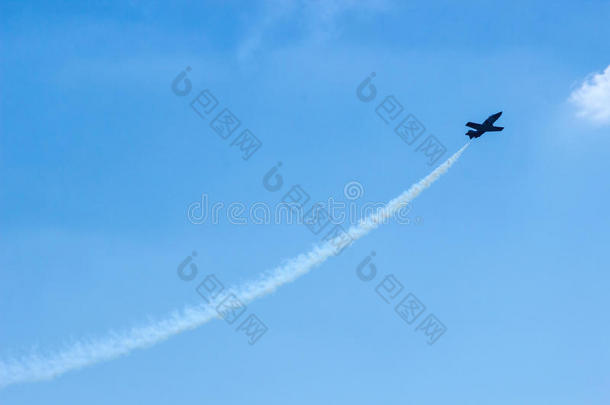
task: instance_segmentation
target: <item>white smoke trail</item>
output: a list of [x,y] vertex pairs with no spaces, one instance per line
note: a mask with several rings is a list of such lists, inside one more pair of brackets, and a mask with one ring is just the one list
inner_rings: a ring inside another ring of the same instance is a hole
[[50,379],[71,370],[119,357],[139,348],[145,348],[165,340],[172,336],[197,327],[219,316],[215,308],[228,294],[232,293],[245,304],[275,291],[278,287],[295,280],[337,253],[341,249],[378,227],[435,181],[451,167],[470,144],[469,142],[424,178],[413,185],[399,196],[393,199],[375,213],[364,219],[344,233],[309,251],[262,275],[259,279],[229,290],[209,304],[187,308],[175,312],[165,319],[119,333],[112,333],[100,339],[79,342],[59,352],[47,356],[31,355],[20,359],[0,361],[0,388],[13,384]]

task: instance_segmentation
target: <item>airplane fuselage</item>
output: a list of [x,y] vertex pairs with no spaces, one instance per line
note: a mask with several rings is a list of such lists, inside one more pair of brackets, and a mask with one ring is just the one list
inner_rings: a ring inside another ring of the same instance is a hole
[[465,134],[468,135],[470,139],[474,138],[478,138],[479,137],[485,133],[485,131],[479,132],[481,131],[476,131],[470,130]]

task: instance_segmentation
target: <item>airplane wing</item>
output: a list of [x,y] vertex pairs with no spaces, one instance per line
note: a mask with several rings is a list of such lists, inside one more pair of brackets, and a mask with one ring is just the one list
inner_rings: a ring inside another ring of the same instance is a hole
[[483,125],[493,125],[497,119],[501,116],[502,112],[500,112],[490,116],[484,121]]
[[481,130],[483,129],[483,125],[471,122],[469,122],[465,124],[465,125],[476,130]]
[[501,131],[505,128],[504,127],[492,126],[485,130],[488,131],[492,132],[497,131]]

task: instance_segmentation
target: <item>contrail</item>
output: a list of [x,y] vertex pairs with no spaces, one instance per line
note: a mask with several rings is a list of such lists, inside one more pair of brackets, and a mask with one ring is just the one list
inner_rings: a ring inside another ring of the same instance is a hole
[[171,313],[167,318],[118,333],[113,332],[99,339],[82,341],[58,352],[42,356],[34,354],[18,359],[0,361],[0,388],[17,383],[38,381],[51,379],[66,372],[125,355],[134,350],[148,347],[163,341],[172,336],[197,327],[219,316],[215,308],[226,297],[232,293],[244,304],[271,293],[281,286],[297,279],[325,261],[343,248],[369,233],[390,218],[400,209],[431,185],[454,164],[470,144],[469,141],[452,156],[421,180],[373,214],[363,219],[343,234],[313,248],[309,252],[301,254],[270,271],[262,274],[258,279],[230,289],[209,304],[187,307],[182,310]]

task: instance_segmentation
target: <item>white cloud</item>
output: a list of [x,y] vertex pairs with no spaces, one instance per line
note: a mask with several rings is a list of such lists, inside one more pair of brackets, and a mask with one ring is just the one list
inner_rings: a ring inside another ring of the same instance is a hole
[[577,115],[591,121],[596,124],[610,124],[610,66],[608,66],[603,73],[598,73],[590,75],[582,84],[579,88],[573,91],[568,100],[578,108]]

